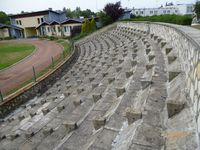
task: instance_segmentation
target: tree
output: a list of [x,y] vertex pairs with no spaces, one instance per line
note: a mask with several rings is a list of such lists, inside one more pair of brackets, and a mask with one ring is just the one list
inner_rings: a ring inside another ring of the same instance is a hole
[[86,25],[87,24],[83,23],[81,29],[81,34],[85,34],[86,32]]
[[0,12],[0,23],[5,24],[10,24],[10,20],[8,16],[5,12],[1,11]]
[[91,21],[90,23],[89,19],[85,19],[86,29],[86,33],[92,32],[91,31]]
[[81,8],[80,7],[76,7],[76,8],[73,12],[73,17],[79,18],[81,15]]
[[95,15],[96,14],[89,9],[83,10],[82,11],[80,7],[76,7],[76,9],[72,11],[72,10],[68,8],[67,10],[64,6],[63,11],[66,12],[66,16],[70,18],[80,18],[78,17],[83,16],[85,18],[92,18],[90,17],[95,16]]
[[199,18],[200,20],[200,1],[197,1],[194,7],[194,10],[196,14],[198,20]]
[[100,11],[98,14],[102,27],[103,26],[110,24],[114,22],[119,19],[122,15],[124,11],[121,7],[121,2],[117,2],[115,3],[110,3],[106,4],[106,5],[103,10],[104,11]]
[[91,32],[92,30],[91,25],[91,21],[90,23],[89,19],[85,19],[83,25],[82,24],[81,34],[85,34],[86,32],[86,34]]
[[85,18],[90,18],[96,14],[89,9],[87,9],[82,11],[81,12],[81,16],[83,16]]
[[97,15],[99,18],[101,25],[101,26],[105,26],[112,23],[113,22],[112,18],[103,11],[100,11]]
[[90,24],[91,26],[91,31],[95,31],[96,29],[96,22],[94,18],[93,17]]
[[72,18],[73,18],[73,11],[72,13],[71,8],[70,10],[69,8],[65,10],[66,14],[67,17]]
[[103,10],[104,10],[105,13],[111,17],[113,22],[119,19],[122,15],[124,11],[121,7],[121,2],[119,1],[120,2],[112,3],[108,3]]

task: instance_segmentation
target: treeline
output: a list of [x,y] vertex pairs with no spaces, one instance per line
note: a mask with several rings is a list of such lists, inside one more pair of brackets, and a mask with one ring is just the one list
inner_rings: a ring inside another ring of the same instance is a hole
[[137,17],[131,19],[127,19],[123,21],[144,21],[159,22],[171,23],[175,24],[184,25],[191,25],[192,20],[192,16],[190,15],[158,15],[160,16],[155,16]]
[[0,23],[5,24],[10,24],[10,20],[8,16],[5,12],[1,11],[0,12]]
[[76,9],[74,10],[72,10],[69,8],[66,9],[64,6],[63,11],[66,12],[66,16],[70,18],[79,18],[81,16],[85,18],[90,18],[97,15],[95,14],[97,13],[95,13],[89,9],[83,10],[82,11],[80,7],[76,7]]

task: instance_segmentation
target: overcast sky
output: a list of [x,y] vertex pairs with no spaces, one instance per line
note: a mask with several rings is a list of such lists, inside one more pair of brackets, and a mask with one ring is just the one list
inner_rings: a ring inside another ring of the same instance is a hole
[[[88,8],[95,12],[100,10],[104,7],[106,3],[120,1],[118,0],[0,0],[0,11],[3,11],[9,14],[11,13],[14,14],[19,13],[22,11],[26,11],[30,12],[31,11],[35,11],[44,10],[49,8],[53,8],[53,10],[62,10],[63,8],[64,7],[69,8],[73,10],[74,9],[78,6],[83,10]],[[186,3],[184,4],[190,3],[194,3],[197,1],[195,0],[121,0],[122,6],[125,7],[133,8],[134,7],[138,8],[157,7],[168,2],[173,2],[174,4],[181,3]]]

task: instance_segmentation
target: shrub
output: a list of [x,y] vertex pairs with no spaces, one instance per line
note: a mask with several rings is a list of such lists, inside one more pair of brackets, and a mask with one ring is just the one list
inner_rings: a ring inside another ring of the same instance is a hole
[[197,1],[194,7],[194,10],[197,16],[197,19],[200,19],[200,1]]
[[3,40],[11,40],[16,38],[8,37],[4,37]]
[[47,38],[52,41],[55,40],[59,39],[58,38],[54,36],[48,36]]
[[83,34],[87,33],[92,32],[91,25],[91,21],[90,23],[89,19],[85,19],[85,20],[82,26],[81,30],[81,34]]
[[130,19],[125,19],[125,21],[144,21],[159,22],[171,23],[175,24],[184,25],[191,25],[192,20],[192,16],[190,15],[182,15],[184,16],[180,15],[162,15],[158,16],[154,16],[140,17],[142,16]]
[[87,33],[86,32],[86,25],[87,24],[83,23],[81,29],[81,34]]
[[91,23],[91,31],[95,31],[96,29],[96,22],[94,18],[92,18],[90,25]]
[[91,24],[89,20],[90,19],[86,19],[85,21],[86,27],[86,33],[92,32],[91,31]]

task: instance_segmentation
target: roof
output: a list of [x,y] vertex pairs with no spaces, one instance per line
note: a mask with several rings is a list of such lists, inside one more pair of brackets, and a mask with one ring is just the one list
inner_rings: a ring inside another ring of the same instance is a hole
[[61,22],[55,21],[55,20],[51,22],[45,22],[41,23],[39,26],[35,27],[38,28],[43,25],[50,25],[61,24],[65,24],[78,23],[83,23],[84,21],[84,19],[71,19],[69,18]]
[[129,13],[133,10],[124,10],[123,14],[124,13]]
[[32,12],[28,13],[24,13],[12,15],[9,15],[10,18],[19,18],[30,17],[44,15],[48,15],[49,13],[50,12],[51,12],[59,14],[65,13],[62,11],[58,11],[48,10],[44,10],[42,11]]
[[61,22],[61,24],[74,23],[83,23],[84,19],[66,19],[65,21]]
[[55,21],[53,21],[48,24],[52,25],[56,25],[60,24],[60,22],[53,20]]
[[0,23],[0,28],[11,28],[19,30],[21,30],[23,29],[19,27],[14,25],[8,25]]

